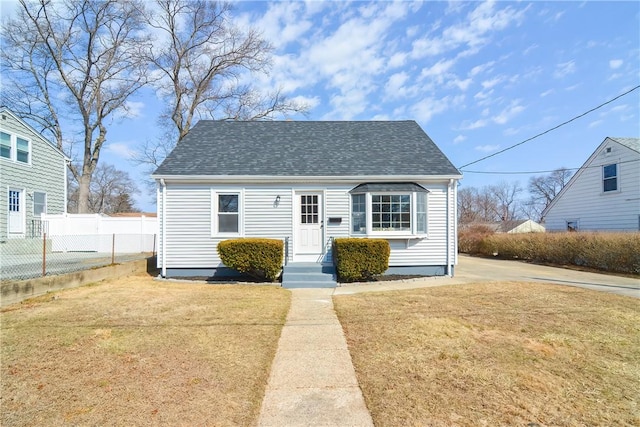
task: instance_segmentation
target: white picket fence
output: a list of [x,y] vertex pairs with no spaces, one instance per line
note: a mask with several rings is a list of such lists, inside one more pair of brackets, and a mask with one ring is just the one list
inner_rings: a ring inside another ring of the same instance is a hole
[[118,253],[156,252],[156,238],[158,234],[158,228],[157,217],[111,217],[98,214],[63,214],[53,215],[43,214],[42,219],[46,225],[47,239],[51,239],[53,252],[94,252],[109,253],[113,252],[115,247]]

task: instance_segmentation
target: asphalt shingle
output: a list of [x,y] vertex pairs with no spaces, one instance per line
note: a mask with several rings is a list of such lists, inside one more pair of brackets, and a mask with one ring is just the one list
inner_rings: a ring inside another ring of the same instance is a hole
[[187,136],[169,155],[153,175],[160,176],[192,175],[209,176],[232,175],[247,176],[366,176],[427,175],[457,176],[461,174],[415,121],[262,121],[240,122],[203,120],[197,123]]

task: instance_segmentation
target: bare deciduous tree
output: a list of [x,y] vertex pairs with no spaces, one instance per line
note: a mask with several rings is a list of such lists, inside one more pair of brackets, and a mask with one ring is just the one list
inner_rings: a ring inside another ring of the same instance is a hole
[[518,182],[511,183],[504,181],[494,185],[485,186],[480,189],[470,187],[459,190],[458,195],[458,217],[460,224],[467,224],[475,222],[491,222],[506,221],[516,219],[521,211],[521,204],[518,197],[522,191]]
[[[101,164],[95,169],[93,178],[90,185],[89,206],[88,212],[109,214],[127,212],[139,212],[134,203],[132,196],[138,191],[136,185],[127,172],[118,169],[111,165],[105,164]],[[68,208],[70,212],[77,212],[79,191],[77,183],[71,176],[68,184],[69,190]]]
[[24,118],[40,125],[43,131],[49,132],[58,147],[74,158],[74,142],[80,142],[80,162],[69,165],[78,186],[78,212],[90,212],[90,186],[107,134],[106,120],[119,110],[126,109],[129,97],[147,83],[146,73],[147,67],[143,54],[148,38],[145,34],[142,16],[142,4],[134,0],[123,1],[115,0],[19,0],[20,7],[16,17],[5,22],[2,27],[2,50],[0,54],[3,78],[2,103],[8,105]]
[[495,200],[495,218],[499,221],[510,221],[516,219],[520,210],[520,207],[518,199],[519,194],[522,192],[522,188],[518,182],[512,182],[502,181],[495,185],[489,186],[488,190]]
[[136,160],[140,163],[145,163],[157,166],[174,146],[184,138],[199,118],[219,120],[253,120],[268,119],[279,113],[296,112],[305,113],[306,106],[286,99],[278,90],[266,93],[249,83],[243,82],[248,73],[265,73],[269,70],[271,47],[254,28],[242,31],[232,23],[230,4],[206,0],[156,0],[156,8],[149,8],[146,19],[159,37],[146,55],[159,77],[158,94],[167,107],[160,124],[170,124],[169,132],[162,135],[159,143],[148,143]]
[[562,189],[569,181],[572,175],[571,171],[565,168],[560,168],[546,175],[535,176],[530,178],[528,188],[530,198],[526,205],[530,216],[540,221],[542,212],[552,201]]

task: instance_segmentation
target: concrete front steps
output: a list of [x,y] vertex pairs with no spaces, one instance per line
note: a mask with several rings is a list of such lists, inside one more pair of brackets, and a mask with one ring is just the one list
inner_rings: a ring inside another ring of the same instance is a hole
[[336,271],[334,265],[325,265],[318,263],[290,263],[283,267],[282,284],[282,288],[334,288],[337,286],[336,277]]

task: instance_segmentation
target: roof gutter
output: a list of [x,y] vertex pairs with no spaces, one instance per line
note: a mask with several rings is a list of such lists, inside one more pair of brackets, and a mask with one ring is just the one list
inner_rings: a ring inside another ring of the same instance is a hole
[[318,183],[326,182],[337,183],[360,183],[368,181],[389,182],[435,181],[451,180],[462,179],[462,175],[366,175],[344,176],[285,176],[263,175],[151,175],[152,179],[161,180],[187,182],[210,182],[212,181],[234,183],[287,183],[296,182],[305,183],[309,182]]

